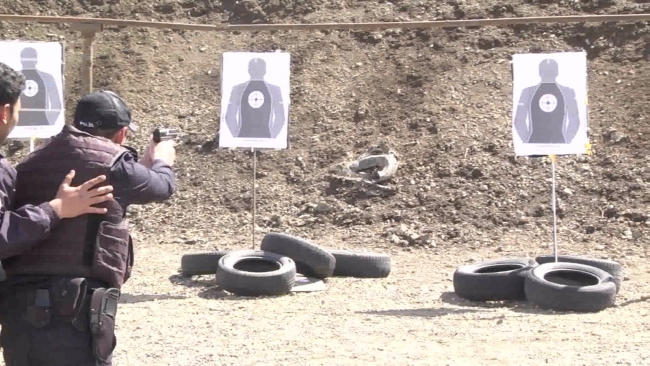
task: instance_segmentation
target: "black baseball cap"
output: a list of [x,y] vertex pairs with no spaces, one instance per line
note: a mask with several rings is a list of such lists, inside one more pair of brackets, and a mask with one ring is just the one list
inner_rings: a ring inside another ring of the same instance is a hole
[[96,128],[104,130],[115,130],[123,127],[127,127],[133,131],[137,131],[137,126],[132,122],[130,109],[121,97],[111,91],[98,91],[87,94],[81,98],[77,104],[74,119],[74,126],[82,129]]

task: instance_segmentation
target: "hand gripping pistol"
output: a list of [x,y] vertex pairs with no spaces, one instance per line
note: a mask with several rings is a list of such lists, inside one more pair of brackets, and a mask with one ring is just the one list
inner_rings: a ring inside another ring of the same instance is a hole
[[177,138],[180,134],[180,133],[177,129],[167,128],[156,128],[153,132],[153,139],[155,143],[159,143],[162,141],[173,140]]

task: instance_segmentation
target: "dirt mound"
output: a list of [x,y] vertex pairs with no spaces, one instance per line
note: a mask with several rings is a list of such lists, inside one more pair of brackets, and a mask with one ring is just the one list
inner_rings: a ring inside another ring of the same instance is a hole
[[[334,231],[366,232],[367,243],[346,243],[353,247],[386,243],[440,249],[449,245],[496,246],[505,237],[518,236],[524,246],[530,240],[551,241],[550,166],[547,159],[514,158],[511,140],[511,79],[509,61],[513,53],[586,50],[589,59],[590,137],[594,145],[594,156],[562,157],[558,165],[561,238],[597,248],[610,256],[625,255],[624,248],[610,246],[611,238],[628,241],[632,247],[648,242],[650,124],[647,120],[650,76],[647,21],[634,23],[522,25],[506,27],[365,31],[206,33],[147,29],[109,28],[98,37],[95,52],[95,87],[115,90],[127,98],[143,131],[162,124],[179,128],[189,135],[179,148],[178,191],[172,201],[158,206],[134,207],[130,215],[140,237],[208,246],[247,246],[251,216],[251,158],[249,152],[217,150],[214,141],[219,119],[221,54],[225,51],[289,51],[292,56],[291,150],[259,153],[258,231],[284,230],[324,241]],[[70,15],[210,23],[351,22],[586,14],[647,13],[647,4],[615,0],[502,2],[489,4],[457,0],[435,3],[412,0],[397,1],[218,1],[212,0],[139,2],[128,0],[32,1],[2,0],[6,12],[18,14]],[[384,188],[360,186],[332,175],[338,164],[355,159],[382,143],[396,151],[401,162],[396,177]],[[13,24],[2,22],[0,32],[5,39],[67,40],[66,86],[68,117],[79,91],[80,40],[63,25]],[[134,143],[142,148],[148,136],[134,136]],[[14,144],[14,162],[26,151]]]

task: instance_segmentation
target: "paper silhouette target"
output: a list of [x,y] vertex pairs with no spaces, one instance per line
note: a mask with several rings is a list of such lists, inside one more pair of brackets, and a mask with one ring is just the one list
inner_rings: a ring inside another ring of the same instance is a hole
[[532,54],[518,54],[513,56],[513,137],[515,152],[517,156],[536,155],[550,155],[583,154],[587,152],[587,77],[586,54],[582,52],[570,52],[566,53]]
[[25,87],[20,97],[21,109],[17,125],[8,138],[48,138],[60,132],[65,123],[63,87],[63,65],[64,55],[63,44],[56,42],[28,42],[6,41],[0,43],[0,61],[20,72],[26,77]]
[[269,53],[228,52],[223,54],[221,116],[220,123],[219,146],[224,147],[266,149],[286,149],[288,144],[290,73],[290,54],[277,52]]

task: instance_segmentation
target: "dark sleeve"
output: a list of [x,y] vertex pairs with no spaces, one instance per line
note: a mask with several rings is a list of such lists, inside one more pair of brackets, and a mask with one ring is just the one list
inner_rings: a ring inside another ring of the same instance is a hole
[[8,211],[4,205],[0,208],[1,221],[0,224],[0,259],[4,259],[21,254],[32,247],[36,244],[48,238],[52,228],[56,226],[60,220],[52,207],[49,203],[44,203],[38,206],[26,205],[14,211]]
[[144,204],[163,201],[171,197],[174,191],[175,185],[175,178],[174,173],[171,167],[161,160],[154,160],[151,170],[137,162],[137,158],[131,152],[125,152],[114,164],[111,171],[111,181],[114,188],[114,195],[116,200],[124,207],[133,204]]

